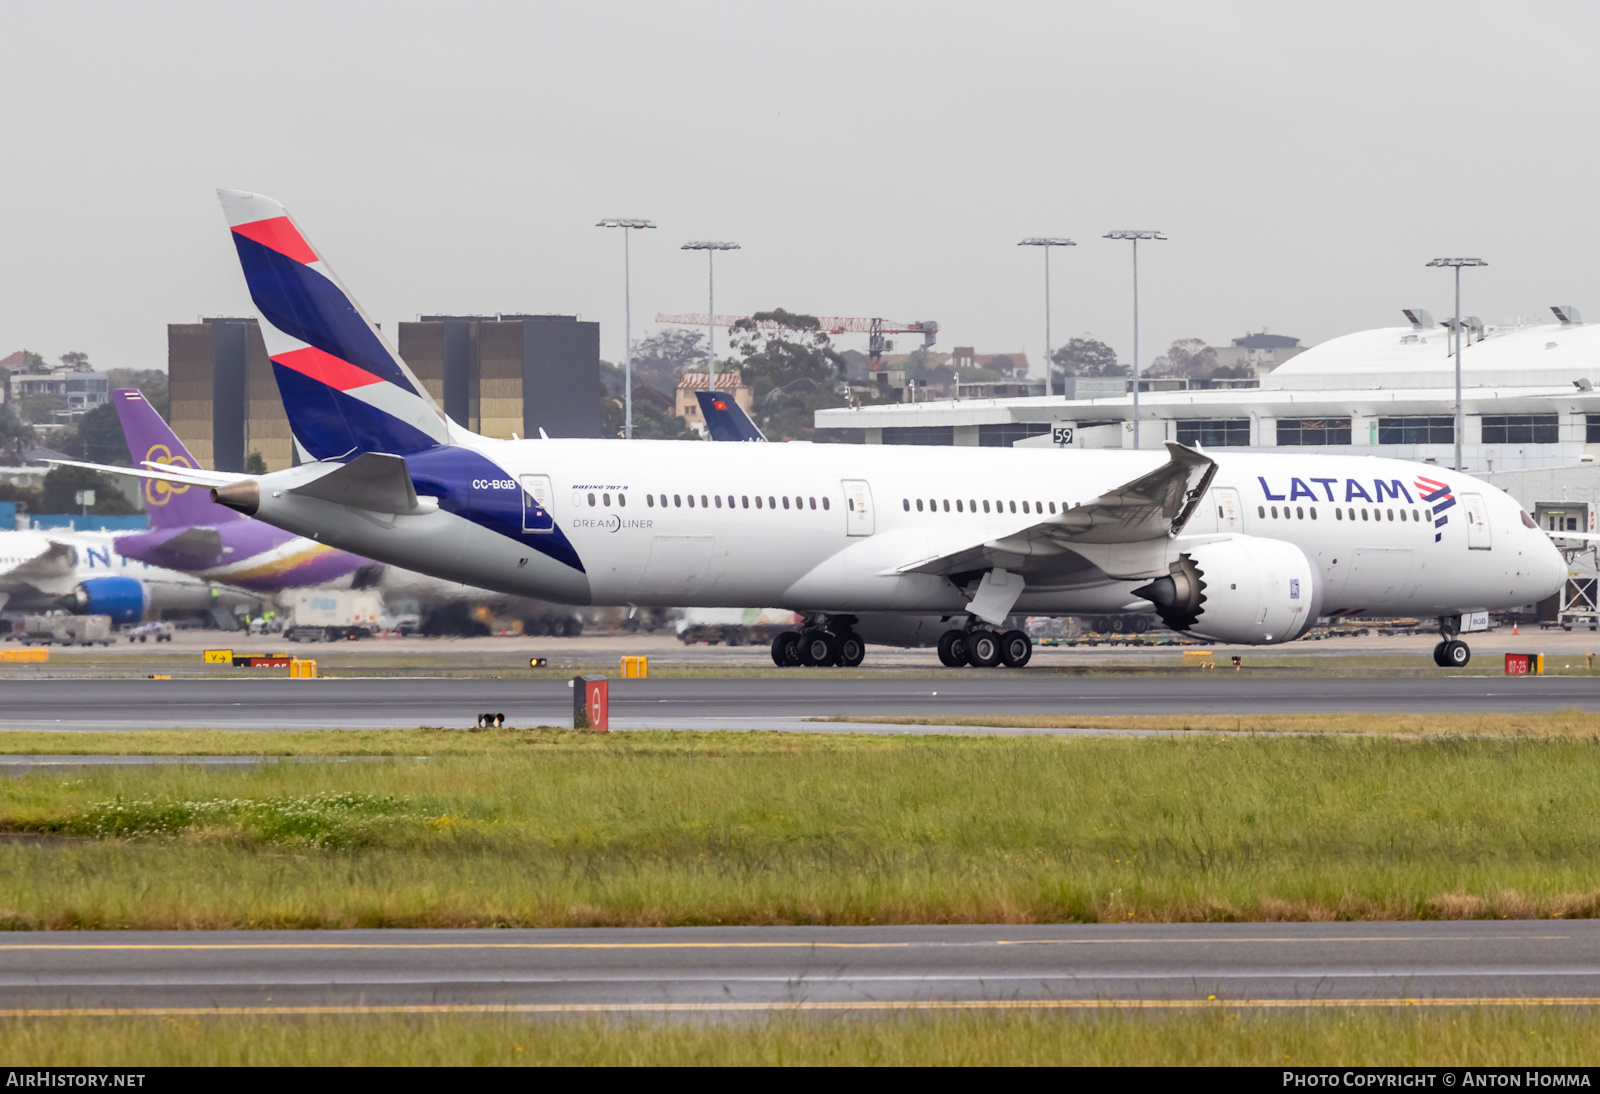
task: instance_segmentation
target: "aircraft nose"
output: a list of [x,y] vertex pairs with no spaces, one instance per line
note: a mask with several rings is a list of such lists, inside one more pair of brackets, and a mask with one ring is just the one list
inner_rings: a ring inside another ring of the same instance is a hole
[[1534,531],[1541,543],[1537,550],[1540,563],[1535,570],[1542,590],[1539,599],[1554,595],[1561,590],[1568,576],[1568,569],[1566,560],[1547,535],[1539,531]]

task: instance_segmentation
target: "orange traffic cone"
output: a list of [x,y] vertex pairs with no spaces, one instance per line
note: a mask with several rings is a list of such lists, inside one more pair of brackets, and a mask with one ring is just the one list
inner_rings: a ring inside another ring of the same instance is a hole
[[1514,619],[1513,630],[1513,635],[1516,636],[1519,634],[1518,621]]

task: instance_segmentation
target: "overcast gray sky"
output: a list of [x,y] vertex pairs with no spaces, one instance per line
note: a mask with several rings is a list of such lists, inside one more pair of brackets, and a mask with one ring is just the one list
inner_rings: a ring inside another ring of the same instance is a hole
[[165,323],[249,309],[213,187],[253,189],[281,200],[369,311],[386,326],[424,312],[568,311],[602,322],[604,354],[621,357],[621,234],[592,226],[603,216],[652,217],[661,229],[634,235],[634,337],[660,312],[703,310],[705,256],[678,251],[687,239],[734,239],[745,249],[719,259],[719,312],[771,308],[940,322],[940,346],[1039,352],[1043,344],[1040,254],[1014,246],[1026,234],[1069,235],[1080,243],[1052,260],[1056,339],[1089,330],[1127,357],[1131,346],[1129,247],[1099,238],[1110,228],[1161,228],[1171,240],[1140,247],[1144,361],[1180,336],[1218,343],[1264,326],[1311,341],[1398,321],[1405,305],[1451,312],[1449,274],[1422,266],[1437,254],[1482,255],[1491,267],[1466,274],[1465,311],[1490,320],[1571,302],[1600,320],[1595,263],[1600,6],[1556,3],[698,3],[26,3],[2,0],[0,21],[0,352],[86,350],[99,367],[165,367]]

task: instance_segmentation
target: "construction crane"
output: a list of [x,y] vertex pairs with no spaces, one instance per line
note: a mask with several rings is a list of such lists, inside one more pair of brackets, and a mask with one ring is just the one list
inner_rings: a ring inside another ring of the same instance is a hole
[[[884,336],[891,334],[912,333],[922,335],[924,348],[930,347],[935,343],[939,326],[934,321],[898,322],[877,318],[816,316],[816,320],[823,332],[833,335],[848,333],[865,333],[869,335],[869,373],[881,372],[883,354],[894,347]],[[656,323],[705,327],[711,325],[727,327],[750,321],[750,317],[718,315],[714,318],[701,314],[657,314]],[[770,330],[787,329],[784,324],[770,319],[753,322],[756,329]]]

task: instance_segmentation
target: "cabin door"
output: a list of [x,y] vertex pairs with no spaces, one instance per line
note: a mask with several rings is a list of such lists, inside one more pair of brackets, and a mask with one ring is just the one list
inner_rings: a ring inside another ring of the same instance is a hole
[[1468,518],[1468,547],[1473,550],[1488,550],[1492,549],[1491,529],[1487,517],[1487,510],[1482,494],[1463,494],[1461,498]]
[[875,520],[869,484],[864,480],[843,480],[846,507],[847,536],[864,536],[873,535],[875,528]]
[[545,533],[553,531],[554,523],[550,510],[551,489],[549,476],[540,475],[522,475],[521,479],[523,516],[522,526],[524,532]]
[[1242,511],[1238,490],[1231,488],[1219,488],[1211,491],[1218,510],[1217,531],[1227,533],[1238,533],[1243,531]]

